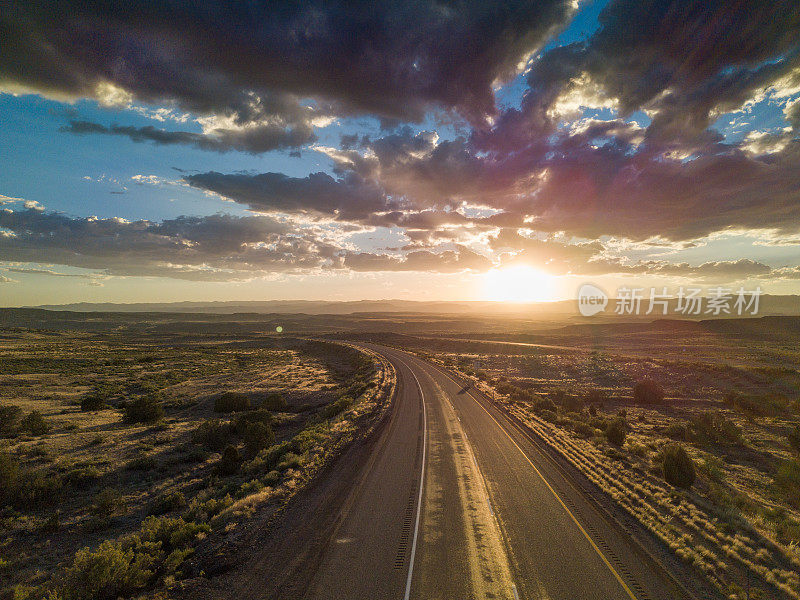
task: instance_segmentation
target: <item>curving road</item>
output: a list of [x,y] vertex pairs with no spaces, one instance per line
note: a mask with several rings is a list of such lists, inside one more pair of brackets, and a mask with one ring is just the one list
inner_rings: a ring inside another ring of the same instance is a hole
[[306,599],[418,599],[516,598],[624,600],[673,599],[685,596],[644,559],[626,536],[608,524],[596,509],[539,450],[496,409],[460,385],[435,366],[401,351],[369,344],[370,348],[386,356],[397,369],[400,386],[393,414],[342,514],[313,577],[307,582]]

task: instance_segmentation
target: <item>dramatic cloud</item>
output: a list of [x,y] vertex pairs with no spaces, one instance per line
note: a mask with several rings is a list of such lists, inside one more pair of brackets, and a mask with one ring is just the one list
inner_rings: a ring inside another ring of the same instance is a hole
[[288,224],[265,217],[235,217],[224,215],[201,217],[182,217],[157,223],[146,221],[131,222],[119,219],[71,218],[64,215],[30,210],[20,211],[0,210],[0,228],[10,231],[11,235],[0,236],[0,253],[6,261],[58,264],[99,270],[111,275],[165,276],[181,279],[206,280],[248,279],[269,272],[281,272],[320,267],[335,260],[340,249],[314,236],[313,232],[296,230]]
[[[629,250],[654,243],[685,248],[721,232],[761,232],[767,240],[796,239],[800,230],[800,5],[796,0],[761,2],[611,0],[599,14],[599,28],[575,42],[546,45],[574,14],[573,2],[548,0],[541,2],[416,2],[205,3],[97,7],[83,3],[18,2],[0,15],[0,89],[37,92],[58,99],[93,98],[110,107],[150,102],[148,110],[188,111],[202,128],[201,133],[71,120],[64,132],[123,137],[138,142],[253,153],[309,146],[333,164],[332,173],[278,173],[185,171],[180,182],[238,203],[261,217],[185,217],[159,222],[67,218],[29,203],[27,211],[0,210],[0,249],[5,259],[80,266],[117,274],[152,274],[188,278],[246,278],[258,273],[327,269],[454,272],[528,263],[555,274],[617,274],[710,279],[795,278],[794,267],[774,268],[752,259],[676,262]],[[327,131],[317,140],[314,128],[339,116],[375,116],[387,129],[354,132],[358,119],[346,120],[335,148]],[[494,89],[525,69],[516,82],[525,92],[496,109]],[[362,246],[348,240],[348,233],[374,231],[393,236],[391,243]],[[734,131],[721,124],[727,118],[749,128]],[[743,123],[761,105],[757,126]],[[20,203],[20,199],[0,197],[0,205]],[[161,181],[134,175],[136,183]]]
[[[488,259],[464,247],[439,252],[417,251],[394,255],[360,253],[329,239],[319,230],[264,216],[236,217],[225,215],[201,217],[181,217],[156,223],[145,221],[126,221],[121,219],[73,218],[60,214],[29,209],[21,211],[2,209],[0,213],[0,229],[10,233],[0,236],[0,252],[5,261],[54,264],[98,270],[106,275],[171,277],[178,279],[220,281],[252,279],[268,273],[347,268],[360,271],[424,271],[455,272],[465,270],[486,270],[492,266]],[[7,271],[61,277],[97,278],[98,274],[68,274],[45,269],[10,267]]]
[[452,108],[477,121],[494,112],[493,84],[516,73],[521,63],[575,12],[571,2],[560,0],[437,3],[395,0],[356,4],[345,2],[227,2],[169,2],[136,7],[114,4],[102,6],[78,1],[55,4],[36,0],[5,7],[0,22],[4,42],[0,51],[0,84],[9,89],[31,90],[57,97],[96,97],[108,103],[122,103],[131,98],[150,103],[176,102],[182,109],[200,113],[237,114],[244,122],[268,115],[286,115],[297,111],[296,97],[312,97],[340,104],[343,110],[370,113],[392,118],[420,120],[431,105]]
[[225,174],[210,172],[185,176],[184,180],[192,186],[218,194],[239,203],[249,206],[252,210],[291,213],[311,213],[343,220],[362,220],[375,212],[388,210],[392,207],[382,189],[354,174],[350,173],[337,180],[322,172],[312,174],[304,178],[296,178],[277,173],[267,173],[255,175],[239,174]]
[[300,124],[291,129],[279,124],[254,125],[235,129],[215,128],[209,134],[180,131],[168,131],[150,126],[138,127],[113,125],[108,127],[94,122],[71,120],[68,126],[62,127],[61,131],[80,135],[91,134],[105,134],[129,137],[134,143],[147,141],[161,145],[179,144],[192,146],[200,149],[221,152],[237,150],[253,154],[261,153],[276,149],[301,146],[317,140],[312,127],[308,124]]

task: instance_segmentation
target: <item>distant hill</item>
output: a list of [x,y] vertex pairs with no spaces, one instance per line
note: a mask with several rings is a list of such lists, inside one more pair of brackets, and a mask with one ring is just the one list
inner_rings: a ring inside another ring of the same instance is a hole
[[[282,300],[266,301],[190,302],[158,303],[81,303],[27,307],[57,311],[118,313],[181,313],[226,314],[231,315],[244,313],[257,314],[275,314],[342,315],[387,313],[392,314],[435,314],[458,315],[497,314],[527,317],[544,317],[548,316],[573,317],[581,321],[590,322],[580,317],[575,300],[533,303],[513,303],[474,301],[413,301],[389,299],[385,300],[337,301]],[[781,316],[800,315],[800,295],[763,295],[760,299],[759,316]],[[636,318],[629,315],[621,317],[613,313],[613,300],[605,313],[590,318],[592,322]],[[675,302],[673,299],[667,318],[699,320],[708,319],[709,315],[685,316],[675,312]],[[660,315],[640,315],[641,319],[651,321]],[[647,306],[646,298],[642,303],[643,313]],[[734,315],[723,315],[719,318],[728,318]]]
[[335,314],[340,315],[370,313],[479,314],[487,313],[522,314],[537,312],[566,314],[576,312],[574,301],[563,301],[548,303],[526,303],[417,301],[389,300],[334,301],[316,301],[292,300],[258,301],[201,302],[147,303],[78,303],[58,305],[42,305],[28,308],[56,311],[118,313],[140,312],[153,313],[185,313],[222,314],[256,313],[263,314]]

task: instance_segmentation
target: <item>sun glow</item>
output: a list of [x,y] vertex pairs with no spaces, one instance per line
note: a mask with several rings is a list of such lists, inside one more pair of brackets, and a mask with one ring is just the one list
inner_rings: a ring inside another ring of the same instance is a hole
[[553,277],[534,268],[525,265],[491,270],[484,275],[484,295],[487,300],[509,302],[541,302],[554,300],[554,284]]

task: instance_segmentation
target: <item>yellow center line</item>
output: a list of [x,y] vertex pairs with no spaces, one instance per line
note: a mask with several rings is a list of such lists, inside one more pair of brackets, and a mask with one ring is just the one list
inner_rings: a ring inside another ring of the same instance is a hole
[[[567,513],[585,537],[620,584],[629,597],[633,600],[638,600],[625,582],[572,512],[563,501],[559,495],[542,474],[526,453],[513,438],[506,429],[483,405],[479,400],[472,395],[472,391],[468,391],[469,396],[475,401],[498,426],[519,451],[541,479]],[[455,384],[460,385],[449,374],[434,365],[434,367],[442,373]]]

